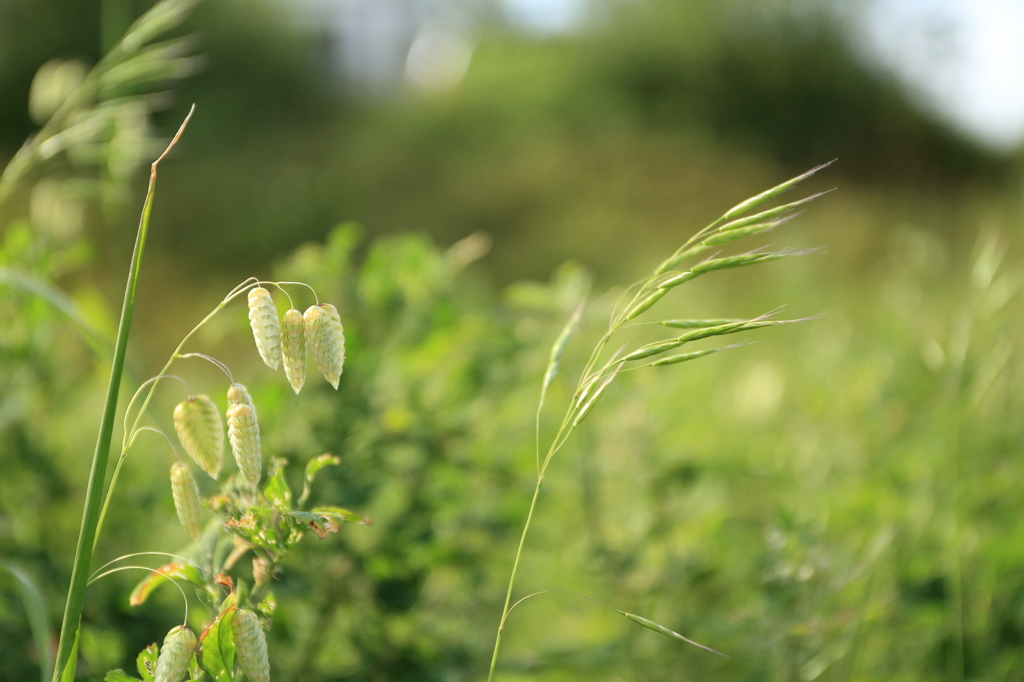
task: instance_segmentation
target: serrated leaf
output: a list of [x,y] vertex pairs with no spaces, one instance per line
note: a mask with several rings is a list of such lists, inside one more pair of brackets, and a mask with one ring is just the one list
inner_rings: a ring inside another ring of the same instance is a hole
[[284,475],[284,469],[288,460],[273,458],[270,462],[267,481],[264,487],[264,496],[273,507],[282,511],[288,511],[292,509],[292,493]]
[[304,483],[302,492],[298,500],[298,506],[302,506],[308,499],[311,492],[311,487],[317,475],[324,467],[340,465],[340,459],[333,455],[326,453],[310,460],[307,464],[305,470]]
[[234,669],[235,653],[231,623],[232,616],[235,610],[233,606],[227,610],[223,611],[218,617],[202,634],[200,638],[200,651],[199,666],[217,682],[229,682],[233,679],[232,674]]
[[152,643],[141,651],[136,661],[138,671],[145,682],[153,682],[155,674],[159,650],[157,643]]
[[198,586],[203,586],[202,577],[197,568],[189,564],[171,563],[156,569],[149,575],[137,584],[130,595],[130,606],[137,606],[145,602],[153,591],[161,585],[172,580],[183,580]]
[[139,682],[138,678],[132,677],[119,668],[108,672],[104,678],[104,682]]

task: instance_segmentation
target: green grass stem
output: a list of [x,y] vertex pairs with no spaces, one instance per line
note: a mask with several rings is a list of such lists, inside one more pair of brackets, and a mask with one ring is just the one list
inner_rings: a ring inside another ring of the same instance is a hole
[[107,465],[117,409],[117,405],[139,276],[148,230],[155,189],[158,165],[178,141],[194,111],[194,105],[176,134],[160,157],[152,164],[148,189],[135,242],[116,339],[106,398],[88,483],[82,522],[56,657],[53,682],[73,677],[76,666],[72,653],[76,648],[85,592],[100,519]]

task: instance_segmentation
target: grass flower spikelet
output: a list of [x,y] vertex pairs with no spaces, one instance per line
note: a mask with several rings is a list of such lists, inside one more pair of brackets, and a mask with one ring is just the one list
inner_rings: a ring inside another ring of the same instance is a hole
[[236,403],[227,410],[228,434],[233,455],[239,470],[247,482],[254,487],[258,485],[261,475],[261,459],[259,427],[254,409],[244,403]]
[[233,632],[239,665],[247,677],[253,682],[269,682],[270,676],[266,639],[258,618],[252,611],[240,609],[235,612],[233,623]]
[[196,637],[191,630],[184,626],[179,626],[169,631],[160,650],[157,662],[154,682],[180,682],[185,677],[191,657],[197,645]]
[[285,374],[295,393],[299,393],[305,381],[306,367],[307,345],[305,322],[301,312],[293,308],[286,312],[281,322],[282,340],[281,347]]
[[345,358],[345,344],[343,328],[338,312],[333,305],[324,303],[311,306],[307,309],[304,315],[307,336],[311,352],[319,370],[333,387],[337,390]]
[[248,294],[249,318],[258,352],[266,365],[275,370],[280,366],[282,360],[281,343],[281,329],[277,314],[277,310],[269,291],[261,287],[254,287]]
[[174,410],[173,419],[176,432],[182,445],[191,458],[209,475],[216,480],[222,463],[224,446],[223,427],[219,412],[208,396],[196,395],[181,403]]
[[228,407],[241,403],[246,405],[254,409],[254,405],[251,397],[247,389],[244,385],[237,383],[232,383],[227,392]]
[[200,513],[200,496],[198,486],[189,468],[183,462],[176,462],[172,465],[170,476],[173,501],[179,520],[191,538],[198,539],[201,531],[199,519]]

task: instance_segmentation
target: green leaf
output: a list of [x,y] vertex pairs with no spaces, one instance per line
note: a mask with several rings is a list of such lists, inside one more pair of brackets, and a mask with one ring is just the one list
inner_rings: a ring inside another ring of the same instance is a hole
[[324,506],[313,508],[312,513],[325,516],[338,523],[343,522],[353,523],[361,525],[372,525],[372,520],[368,517],[363,516],[349,510],[335,506]]
[[328,532],[337,532],[338,525],[321,515],[315,513],[302,511],[292,511],[285,514],[295,521],[297,525],[312,530],[318,537],[321,541],[325,538]]
[[557,374],[564,351],[573,332],[580,321],[585,302],[581,301],[559,335],[552,347],[542,384],[540,406],[543,406],[547,391]]
[[145,602],[154,590],[165,583],[172,580],[182,580],[198,586],[203,586],[202,576],[197,568],[189,564],[171,563],[154,570],[150,575],[140,581],[132,591],[129,602],[131,606],[137,606]]
[[138,670],[145,682],[153,682],[155,674],[158,655],[158,645],[154,643],[146,647],[139,655],[136,662]]
[[303,489],[297,503],[300,508],[308,499],[311,492],[311,487],[316,477],[321,470],[328,466],[336,466],[341,463],[339,457],[326,453],[310,460],[306,465],[305,472]]
[[104,682],[139,682],[138,678],[132,677],[119,668],[108,672],[104,678]]
[[233,679],[232,674],[234,669],[235,653],[235,648],[233,640],[232,623],[235,608],[233,607],[221,613],[218,617],[200,636],[201,653],[199,664],[214,680],[227,682]]
[[292,509],[292,493],[284,475],[284,469],[287,464],[287,460],[272,457],[268,469],[268,478],[264,488],[264,496],[273,507],[282,511],[288,511]]
[[262,601],[257,605],[256,610],[260,615],[269,619],[272,616],[276,609],[277,605],[276,599],[272,592],[268,591]]

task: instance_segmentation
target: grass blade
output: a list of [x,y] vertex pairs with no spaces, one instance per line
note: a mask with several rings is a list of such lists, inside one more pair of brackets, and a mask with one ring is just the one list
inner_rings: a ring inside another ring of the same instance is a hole
[[77,639],[90,565],[95,544],[103,496],[107,465],[115,420],[120,385],[124,367],[127,344],[134,310],[135,297],[148,230],[156,182],[157,166],[179,139],[194,111],[194,106],[163,154],[152,164],[149,187],[143,208],[129,272],[115,346],[105,403],[88,483],[82,523],[61,630],[53,682],[58,682],[69,677],[73,679],[76,665],[72,652],[77,649]]
[[45,600],[42,594],[28,573],[16,565],[5,561],[0,561],[0,566],[7,570],[15,579],[18,590],[28,618],[29,626],[40,663],[40,679],[44,682],[50,676],[53,663],[50,646],[50,631]]

